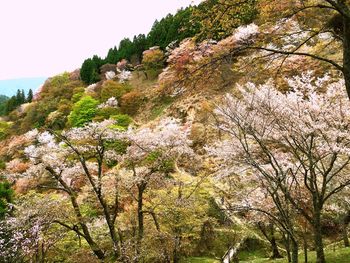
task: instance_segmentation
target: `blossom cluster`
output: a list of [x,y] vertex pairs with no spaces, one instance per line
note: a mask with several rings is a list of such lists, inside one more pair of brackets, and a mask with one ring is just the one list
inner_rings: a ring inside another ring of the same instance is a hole
[[99,105],[98,106],[99,109],[111,107],[109,108],[117,108],[118,106],[118,100],[114,97],[109,98],[106,102],[105,102]]
[[[348,184],[350,180],[347,172],[350,153],[350,135],[348,129],[350,122],[350,104],[346,95],[343,80],[332,82],[327,75],[316,79],[310,71],[286,80],[290,87],[291,92],[283,93],[277,90],[272,81],[258,86],[252,83],[237,87],[240,93],[238,97],[228,94],[221,105],[216,108],[215,112],[219,121],[218,128],[226,135],[214,145],[205,148],[218,166],[217,176],[218,180],[223,180],[227,177],[236,176],[239,181],[252,188],[252,193],[262,192],[268,184],[266,180],[277,180],[284,177],[283,182],[291,188],[291,195],[304,203],[309,198],[302,186],[311,169],[316,175],[315,183],[320,188],[325,187],[325,194],[329,193],[338,186]],[[256,198],[243,198],[242,202],[248,201],[251,205],[257,205]]]

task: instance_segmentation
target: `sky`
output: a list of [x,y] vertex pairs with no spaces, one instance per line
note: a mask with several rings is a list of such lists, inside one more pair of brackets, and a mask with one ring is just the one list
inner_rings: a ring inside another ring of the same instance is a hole
[[80,66],[85,59],[95,54],[105,58],[109,48],[118,45],[119,41],[125,37],[132,37],[137,34],[142,33],[146,34],[150,29],[155,19],[160,19],[169,13],[174,13],[179,8],[199,1],[187,0],[53,0],[2,0],[0,4],[0,80],[8,79],[34,77],[49,77],[67,71],[72,71]]

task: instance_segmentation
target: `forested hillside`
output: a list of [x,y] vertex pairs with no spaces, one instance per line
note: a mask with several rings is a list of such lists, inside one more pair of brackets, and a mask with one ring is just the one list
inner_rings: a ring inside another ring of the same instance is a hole
[[104,58],[94,55],[82,62],[81,68],[49,78],[36,94],[18,94],[1,102],[0,145],[0,262],[121,262],[125,263],[246,262],[303,262],[328,263],[349,262],[350,184],[350,2],[341,0],[207,0],[196,6],[190,6],[155,22],[148,34],[124,39],[109,50]]

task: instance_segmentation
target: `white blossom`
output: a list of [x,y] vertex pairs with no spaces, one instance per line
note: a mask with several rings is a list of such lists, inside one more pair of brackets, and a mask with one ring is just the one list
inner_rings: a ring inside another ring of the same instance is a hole
[[118,74],[119,82],[123,83],[130,79],[132,76],[132,72],[127,70],[123,70]]
[[111,80],[115,78],[116,75],[114,71],[109,71],[105,73],[105,76],[107,80]]
[[106,102],[105,102],[99,105],[98,108],[103,109],[101,108],[106,108],[110,107],[113,108],[117,108],[118,106],[118,102],[116,98],[114,97],[109,98]]
[[256,24],[252,23],[253,24],[245,25],[241,26],[236,29],[233,36],[238,43],[244,43],[250,40],[259,33],[259,28]]

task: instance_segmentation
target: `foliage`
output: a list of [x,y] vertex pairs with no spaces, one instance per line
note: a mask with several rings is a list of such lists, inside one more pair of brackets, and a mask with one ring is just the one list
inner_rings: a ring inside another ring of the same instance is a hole
[[2,140],[6,138],[9,134],[10,132],[11,124],[7,122],[1,121],[0,122],[0,140]]
[[93,120],[96,121],[102,121],[111,118],[113,118],[113,116],[118,115],[120,113],[120,109],[119,108],[111,107],[102,107],[104,108],[99,108],[96,113],[96,115]]
[[134,36],[132,40],[125,38],[120,41],[118,48],[116,47],[110,48],[106,57],[104,60],[95,55],[91,58],[85,60],[82,65],[80,75],[82,80],[87,84],[91,84],[99,81],[100,67],[104,64],[116,64],[123,59],[126,59],[134,64],[140,64],[142,57],[142,53],[149,48],[155,46],[160,46],[161,49],[165,50],[168,45],[174,41],[178,42],[188,37],[192,37],[199,32],[199,22],[193,19],[192,18],[193,10],[196,8],[191,6],[184,9],[179,9],[175,15],[169,14],[164,18],[159,21],[156,20],[147,36],[141,34]]
[[106,101],[112,97],[116,98],[118,100],[125,94],[130,91],[131,91],[132,87],[127,83],[119,83],[112,80],[108,80],[103,83],[100,95],[101,101],[105,102]]
[[[19,106],[27,102],[31,102],[33,95],[32,90],[29,90],[29,92],[27,98],[26,97],[24,93],[24,90],[19,90],[18,88],[16,95],[12,96],[11,98],[7,98],[6,96],[1,97],[0,104],[0,112],[2,108],[2,115],[7,115],[10,113]],[[0,114],[1,116],[1,111]]]
[[71,102],[74,92],[80,90],[83,85],[82,81],[72,79],[69,73],[65,72],[65,73],[49,78],[45,83],[39,92],[38,92],[34,101],[24,108],[23,112],[20,113],[20,117],[9,118],[15,122],[11,129],[11,133],[17,133],[29,131],[33,128],[39,128],[52,125],[55,121],[54,127],[61,129],[65,127],[66,118],[71,109]]
[[[31,176],[46,178],[46,187],[68,194],[72,205],[72,216],[57,224],[81,235],[88,244],[92,252],[100,259],[105,259],[112,254],[116,257],[127,257],[132,255],[124,250],[128,243],[121,243],[117,227],[121,226],[126,227],[127,231],[123,232],[123,239],[137,247],[136,256],[143,257],[143,249],[149,249],[140,242],[143,238],[154,237],[145,230],[152,229],[151,225],[146,221],[147,215],[141,211],[152,200],[153,196],[146,197],[151,190],[159,190],[166,185],[170,187],[175,184],[170,182],[171,178],[168,174],[175,169],[173,160],[180,159],[192,154],[187,137],[188,129],[179,125],[177,121],[167,118],[154,128],[130,129],[124,131],[112,128],[113,121],[107,121],[100,123],[90,123],[80,128],[74,128],[59,134],[51,134],[47,132],[39,133],[35,131],[28,133],[26,137],[34,143],[25,149],[25,153],[31,161],[32,165],[25,174]],[[192,205],[188,201],[198,197],[197,184],[190,184],[185,192],[179,215],[185,207]],[[133,227],[126,222],[134,217],[138,218],[138,233],[137,242],[129,232]],[[184,239],[189,240],[191,236],[191,222],[187,222],[183,228]],[[199,219],[203,214],[204,208],[198,207],[196,211],[201,211],[194,217]],[[173,193],[179,202],[183,198],[177,196],[178,191],[174,189]],[[151,153],[156,153],[151,161],[147,159]],[[121,120],[127,121],[127,116],[119,116]],[[77,223],[77,228],[71,227],[72,221]],[[140,201],[133,202],[135,193]],[[120,254],[119,246],[123,247],[124,254]],[[102,247],[107,249],[108,253],[103,254]],[[88,198],[92,193],[97,199]],[[185,214],[190,214],[191,209],[187,209]],[[170,164],[164,170],[164,164]],[[57,216],[53,213],[49,218]],[[50,180],[56,183],[48,184]],[[91,218],[86,223],[85,218]]]
[[0,95],[0,116],[2,116],[6,114],[7,102],[9,99],[10,98],[4,95]]
[[76,127],[81,127],[88,122],[92,121],[92,120],[95,116],[97,112],[97,107],[99,103],[98,101],[89,96],[85,96],[73,105],[73,108],[71,112],[68,117],[68,120],[71,126]]
[[100,79],[99,74],[100,72],[99,71],[100,65],[101,67],[103,63],[102,59],[95,55],[92,59],[86,59],[83,63],[81,67],[80,74],[81,79],[87,84],[92,84],[98,82]]
[[164,52],[159,49],[151,49],[153,50],[148,50],[143,52],[143,57],[142,62],[146,70],[152,70],[159,69],[163,68],[164,62]]
[[211,39],[220,40],[232,34],[233,30],[238,27],[242,25],[251,23],[256,17],[258,13],[257,6],[257,0],[210,0],[206,0],[201,3],[195,10],[194,15],[194,19],[200,22],[200,32],[198,36],[200,40],[207,39]]
[[8,211],[9,207],[9,203],[11,203],[13,199],[14,192],[11,187],[11,184],[7,182],[0,182],[0,220],[4,219],[5,216]]
[[125,94],[121,97],[120,102],[121,111],[124,113],[132,116],[132,115],[136,114],[142,104],[143,100],[143,96],[140,92],[136,91],[132,91],[130,92]]
[[119,128],[126,129],[133,121],[131,117],[129,115],[125,114],[117,114],[119,115],[115,115],[111,116],[112,119],[116,121],[116,126]]

